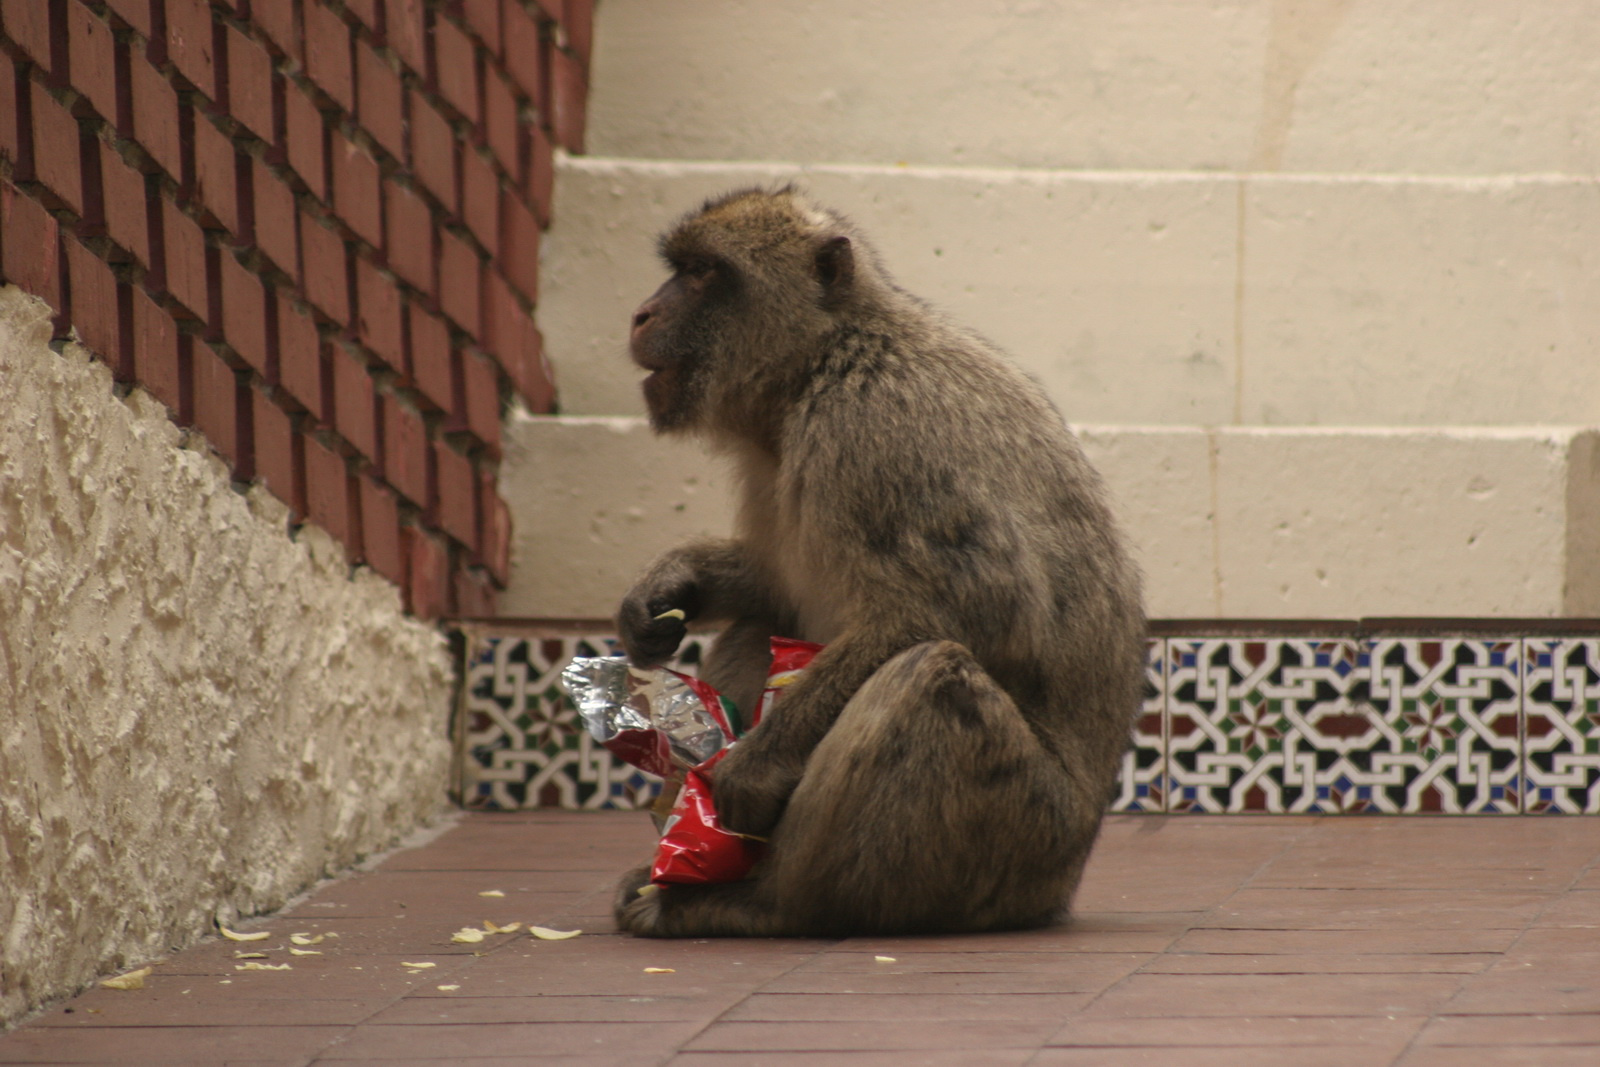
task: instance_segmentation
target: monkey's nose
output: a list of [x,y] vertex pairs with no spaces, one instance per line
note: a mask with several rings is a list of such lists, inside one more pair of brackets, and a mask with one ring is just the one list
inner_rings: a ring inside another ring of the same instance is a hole
[[634,314],[632,321],[632,329],[636,331],[643,327],[647,321],[651,318],[651,311],[647,308],[642,308]]

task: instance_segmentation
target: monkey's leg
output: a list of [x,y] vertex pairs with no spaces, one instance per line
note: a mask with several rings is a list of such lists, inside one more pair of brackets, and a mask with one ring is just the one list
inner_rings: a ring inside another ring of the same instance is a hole
[[1012,700],[960,644],[946,641],[921,644],[892,658],[861,688],[813,754],[773,842],[773,860],[765,877],[776,908],[802,933],[926,932],[1001,929],[1043,925],[1066,908],[1075,869],[1092,842],[1100,814],[1073,810],[1101,799],[1080,793],[1058,760],[1045,750]]
[[1065,908],[1073,874],[1091,843],[1098,816],[1071,810],[1093,798],[1079,798],[1061,765],[1043,750],[1012,701],[959,644],[939,642],[916,646],[892,658],[856,693],[813,755],[772,840],[771,852],[754,881],[719,886],[669,887],[627,905],[618,915],[623,928],[651,936],[832,935],[1001,929],[1044,924]]

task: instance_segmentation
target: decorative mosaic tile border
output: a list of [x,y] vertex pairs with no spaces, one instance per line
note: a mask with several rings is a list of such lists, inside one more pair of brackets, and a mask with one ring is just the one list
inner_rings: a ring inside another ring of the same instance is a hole
[[[1571,633],[1555,632],[1549,622],[1502,621],[1495,630],[1440,625],[1429,634],[1426,620],[1413,620],[1400,633],[1363,632],[1362,624],[1284,624],[1288,634],[1266,632],[1274,624],[1221,624],[1183,634],[1174,622],[1153,626],[1145,703],[1136,720],[1113,811],[1191,813],[1600,814],[1600,625],[1574,620]],[[490,622],[461,625],[463,680],[455,726],[458,796],[468,808],[637,808],[649,805],[660,784],[592,743],[555,680],[573,655],[608,655],[616,645],[599,622]],[[678,666],[693,670],[706,638],[686,642]]]

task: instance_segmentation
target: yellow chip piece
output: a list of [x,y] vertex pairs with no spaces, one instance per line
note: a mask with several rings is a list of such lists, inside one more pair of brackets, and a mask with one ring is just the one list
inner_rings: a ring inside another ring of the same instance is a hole
[[433,962],[406,962],[402,961],[400,966],[411,968],[422,969],[436,968],[437,964]]
[[481,891],[477,894],[481,897],[498,898],[502,898],[506,895],[503,891],[497,890],[489,890],[487,891]]
[[895,957],[880,955],[874,957],[876,962],[898,962]]
[[460,984],[445,984],[436,986],[436,990],[447,992],[454,991],[460,988]]
[[533,937],[543,940],[564,940],[576,937],[581,934],[583,930],[560,931],[532,924],[529,929]]
[[288,951],[295,956],[302,956],[319,955],[323,954],[320,950],[303,949],[290,947]]
[[253,961],[235,965],[235,971],[285,971],[292,970],[292,966],[287,963],[273,965]]
[[238,933],[219,924],[218,928],[223,937],[229,940],[237,942],[252,942],[265,940],[271,937],[271,931],[260,931],[248,933]]
[[292,933],[289,939],[293,945],[308,946],[321,943],[329,935],[323,934],[318,934],[314,936],[307,933]]
[[489,920],[484,920],[483,925],[486,931],[491,934],[514,933],[522,927],[522,922],[515,922],[502,926],[496,924]]
[[130,991],[144,988],[145,980],[153,971],[153,967],[148,966],[103,980],[99,984],[103,987],[118,990]]
[[233,954],[235,959],[264,959],[268,958],[265,953],[257,952],[249,952],[237,951]]
[[483,930],[472,928],[463,928],[451,936],[452,943],[472,944],[481,943],[487,935]]
[[665,974],[676,973],[675,968],[643,967],[643,973],[650,974]]

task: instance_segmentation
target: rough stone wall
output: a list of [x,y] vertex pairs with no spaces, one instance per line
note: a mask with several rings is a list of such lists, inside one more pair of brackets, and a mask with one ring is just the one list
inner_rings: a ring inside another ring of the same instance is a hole
[[582,148],[591,0],[0,0],[0,1025],[107,972],[191,942],[221,918],[262,911],[439,813],[446,801],[451,664],[435,617],[491,614],[509,571],[510,514],[496,489],[503,410],[551,411],[555,388],[533,320],[541,232],[550,219],[553,150]]
[[213,918],[260,912],[439,812],[445,802],[450,661],[438,630],[403,614],[397,588],[370,570],[350,571],[340,544],[312,524],[290,537],[288,508],[257,486],[241,493],[206,441],[173,425],[164,406],[142,390],[115,396],[110,370],[75,342],[51,348],[49,306],[9,285],[0,291],[0,818],[0,1020],[75,989],[97,973],[158,956],[209,931]]

